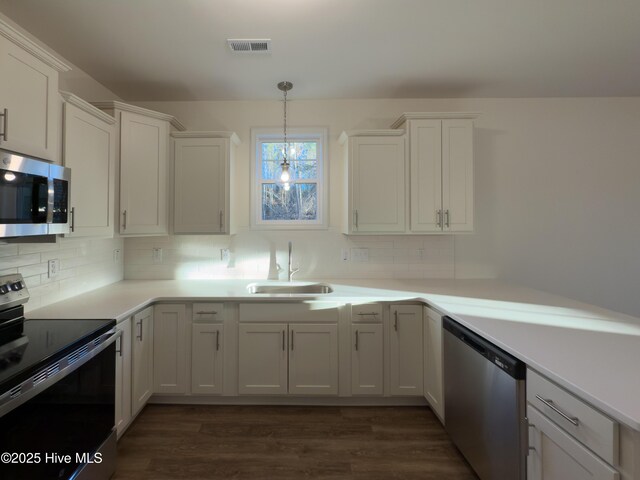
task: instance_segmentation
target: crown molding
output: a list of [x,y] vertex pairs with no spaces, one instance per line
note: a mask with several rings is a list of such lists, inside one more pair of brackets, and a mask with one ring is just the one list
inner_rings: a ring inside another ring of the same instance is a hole
[[125,111],[142,115],[149,117],[167,121],[177,130],[182,131],[186,130],[186,127],[172,115],[166,114],[118,101],[103,101],[101,102],[91,102],[92,105],[102,110],[112,109],[117,110]]
[[391,126],[392,129],[397,128],[408,120],[431,119],[474,119],[481,114],[478,112],[404,112]]
[[241,143],[239,138],[235,132],[227,131],[181,131],[179,132],[172,132],[171,135],[174,138],[226,138],[236,145],[238,145]]
[[352,137],[369,136],[376,136],[380,137],[385,136],[400,136],[404,135],[405,131],[401,129],[366,129],[364,130],[355,130],[343,131],[339,137],[339,143],[342,144],[346,142],[348,138]]
[[116,124],[116,119],[91,104],[69,92],[61,91],[59,93],[65,102],[75,106],[76,107],[102,121],[111,125]]
[[71,70],[71,67],[56,57],[28,38],[13,27],[0,19],[0,34],[20,47],[56,70],[60,72],[66,72]]

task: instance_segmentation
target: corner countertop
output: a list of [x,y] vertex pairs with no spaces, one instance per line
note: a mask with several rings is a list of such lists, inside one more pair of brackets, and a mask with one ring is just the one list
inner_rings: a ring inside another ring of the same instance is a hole
[[155,302],[228,301],[290,301],[317,300],[356,303],[375,301],[422,301],[459,322],[523,361],[530,367],[566,388],[620,422],[640,432],[640,373],[640,319],[547,293],[491,280],[406,280],[380,279],[372,280],[354,279],[320,280],[333,286],[334,293],[319,295],[249,294],[246,287],[254,280],[221,280],[123,281],[29,312],[28,318],[109,318],[120,320]]

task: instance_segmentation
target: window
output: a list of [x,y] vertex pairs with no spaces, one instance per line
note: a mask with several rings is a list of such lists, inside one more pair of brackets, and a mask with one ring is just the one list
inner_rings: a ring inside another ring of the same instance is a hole
[[254,154],[252,165],[252,225],[256,228],[295,229],[318,228],[326,228],[327,224],[326,192],[327,164],[324,155],[327,133],[326,129],[317,128],[313,129],[290,129],[287,136],[290,150],[287,158],[290,165],[291,183],[285,184],[279,181],[279,171],[283,158],[284,144],[282,129],[252,129],[252,142]]

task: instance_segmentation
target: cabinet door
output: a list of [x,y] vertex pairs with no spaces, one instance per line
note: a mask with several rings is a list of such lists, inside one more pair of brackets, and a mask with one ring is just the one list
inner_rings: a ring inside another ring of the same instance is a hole
[[338,395],[338,357],[337,324],[290,324],[289,329],[289,393],[311,395]]
[[191,392],[195,394],[221,394],[223,390],[224,340],[224,329],[222,324],[193,324],[192,331],[192,362],[191,369],[192,373],[191,386]]
[[175,394],[186,393],[186,355],[187,351],[186,338],[186,310],[185,305],[162,304],[154,306],[154,333],[153,337],[154,349],[154,393],[171,393]]
[[405,136],[382,136],[380,137],[356,137],[352,138],[351,188],[353,216],[351,222],[353,232],[405,232]]
[[131,324],[132,326],[131,318],[128,318],[115,327],[122,332],[116,347],[115,412],[115,425],[117,429],[117,435],[120,437],[130,422],[132,417],[132,409],[131,375],[132,359],[131,350],[132,344],[131,337],[132,331]]
[[383,328],[382,324],[355,323],[351,325],[351,339],[352,343],[351,358],[351,383],[352,381],[351,393],[355,395],[381,395],[383,392]]
[[120,234],[125,235],[164,235],[168,234],[167,183],[167,156],[169,127],[166,121],[128,112],[120,112]]
[[152,394],[153,380],[153,308],[149,307],[134,316],[132,344],[132,416],[137,415]]
[[442,208],[442,120],[411,120],[409,132],[410,141],[411,215],[411,230],[415,232],[437,232],[442,230],[443,215]]
[[108,124],[73,105],[64,103],[64,165],[72,169],[73,187],[70,191],[70,205],[72,209],[72,231],[67,236],[113,236],[115,164],[115,126]]
[[287,394],[287,324],[260,324],[246,323],[239,325],[239,386],[238,390],[240,394]]
[[431,309],[425,306],[424,311],[424,349],[423,353],[424,357],[424,395],[433,410],[443,423],[445,418],[444,413],[443,381],[442,342],[442,315]]
[[554,423],[532,406],[527,405],[527,415],[530,426],[529,431],[529,455],[527,461],[527,480],[582,480],[586,479],[599,480],[618,480],[620,477],[618,472],[573,438],[563,431]]
[[14,151],[54,161],[59,157],[59,149],[60,102],[58,96],[58,72],[14,43],[0,36],[0,104],[0,114],[7,108],[8,117],[0,120],[0,131],[7,134],[0,139],[0,148]]
[[391,315],[390,336],[390,394],[395,395],[411,396],[418,395],[423,395],[423,362],[422,305],[392,305],[390,311]]
[[473,197],[474,193],[473,182],[473,120],[458,119],[458,120],[442,120],[442,166],[442,170],[444,225],[444,231],[455,232],[473,231],[474,202]]
[[175,166],[174,233],[223,233],[229,231],[225,226],[228,222],[228,211],[226,205],[227,190],[226,181],[228,175],[229,141],[221,138],[177,138],[175,142]]

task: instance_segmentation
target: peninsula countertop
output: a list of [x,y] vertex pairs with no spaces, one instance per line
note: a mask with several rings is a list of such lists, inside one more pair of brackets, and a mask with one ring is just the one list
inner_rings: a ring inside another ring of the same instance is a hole
[[547,293],[491,280],[470,280],[326,279],[318,280],[332,285],[334,292],[327,294],[250,294],[247,289],[248,284],[264,280],[169,280],[123,281],[29,312],[28,318],[109,318],[120,320],[155,302],[229,301],[233,302],[322,300],[347,303],[420,301],[451,317],[523,361],[530,367],[561,385],[633,430],[640,431],[640,324],[637,318]]

